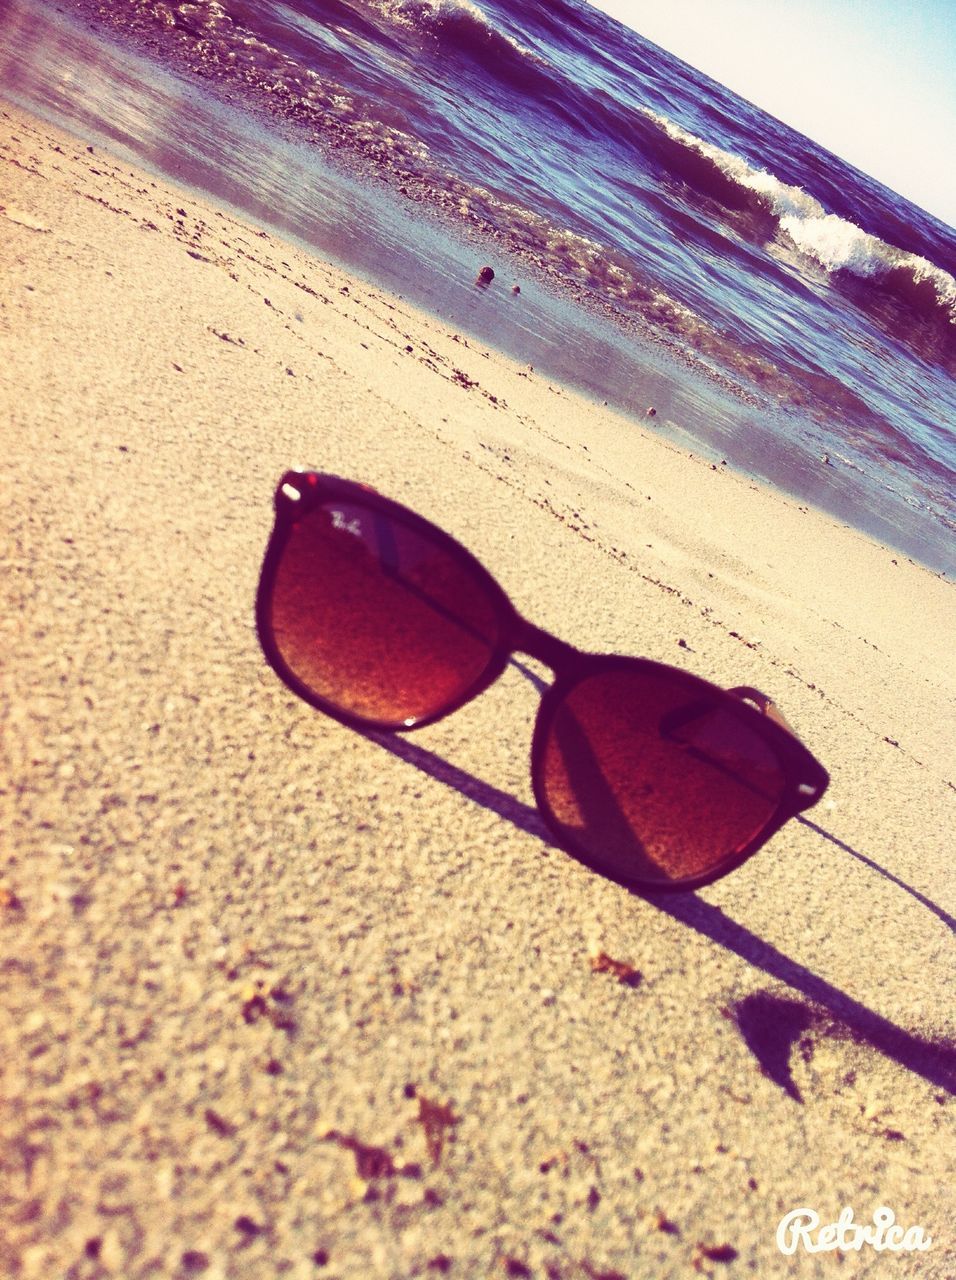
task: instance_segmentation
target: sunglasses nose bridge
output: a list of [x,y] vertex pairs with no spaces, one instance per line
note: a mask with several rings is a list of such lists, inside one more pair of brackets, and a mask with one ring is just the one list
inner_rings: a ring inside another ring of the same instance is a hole
[[517,629],[512,642],[513,650],[522,652],[542,662],[553,671],[556,676],[576,663],[582,657],[581,652],[571,645],[523,618],[519,618]]

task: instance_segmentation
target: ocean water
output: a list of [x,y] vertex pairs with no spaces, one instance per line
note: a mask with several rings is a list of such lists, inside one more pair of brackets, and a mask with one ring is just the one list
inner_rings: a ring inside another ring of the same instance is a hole
[[[956,570],[956,233],[944,224],[581,0],[162,0],[7,1],[0,9],[0,91],[42,115],[105,141],[160,172],[188,181],[451,319],[480,337],[635,413],[657,404],[654,427],[795,492],[942,571]],[[497,279],[486,291],[474,288],[474,266],[492,263]]]

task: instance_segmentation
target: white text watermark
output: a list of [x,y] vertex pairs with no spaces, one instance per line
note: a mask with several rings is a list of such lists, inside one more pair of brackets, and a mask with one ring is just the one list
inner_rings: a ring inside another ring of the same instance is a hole
[[852,1208],[844,1207],[835,1223],[821,1225],[820,1215],[810,1208],[797,1208],[787,1213],[778,1225],[775,1241],[783,1254],[794,1255],[801,1245],[807,1253],[817,1253],[836,1250],[859,1251],[866,1245],[878,1251],[924,1251],[930,1248],[932,1241],[921,1226],[912,1226],[905,1229],[896,1222],[894,1212],[886,1206],[876,1209],[871,1223],[859,1224],[854,1221]]

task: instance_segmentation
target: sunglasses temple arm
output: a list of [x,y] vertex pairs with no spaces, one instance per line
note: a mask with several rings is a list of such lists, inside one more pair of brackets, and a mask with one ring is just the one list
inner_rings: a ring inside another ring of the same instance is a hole
[[[696,759],[710,766],[753,794],[768,800],[773,799],[770,794],[754,783],[752,779],[735,770],[729,763],[721,760],[712,753],[695,745],[691,739],[681,736],[680,731],[690,724],[709,714],[713,707],[709,700],[701,700],[688,706],[665,715],[661,720],[659,726],[662,736],[678,742]],[[746,693],[758,696],[772,706],[771,700],[757,691],[748,689]],[[793,732],[781,716],[777,721],[792,734]],[[734,689],[726,691],[741,697],[739,690]]]
[[736,686],[726,691],[756,706],[759,711],[785,729],[795,738],[799,740],[799,736],[773,700],[769,696],[750,686]]
[[[770,697],[752,686],[736,686],[726,691],[754,705],[760,712],[779,725],[799,743],[803,742],[792,726]],[[799,784],[799,793],[802,798],[795,811],[814,805],[826,789],[829,781],[825,771],[820,770],[823,778]]]
[[376,532],[381,540],[377,550],[382,570],[385,574],[411,594],[415,596],[441,617],[483,644],[490,644],[489,638],[456,613],[448,609],[436,598],[424,590],[411,579],[402,573],[394,548],[390,546],[390,555],[383,554],[386,545],[391,543],[390,539],[386,540],[381,533],[387,522],[376,518]]

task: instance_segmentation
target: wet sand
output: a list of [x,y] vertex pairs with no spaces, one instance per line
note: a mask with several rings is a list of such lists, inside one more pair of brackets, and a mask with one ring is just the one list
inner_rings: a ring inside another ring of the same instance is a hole
[[[830,1275],[832,1254],[780,1254],[774,1233],[787,1211],[808,1205],[832,1223],[847,1204],[864,1223],[881,1204],[934,1239],[926,1253],[847,1252],[841,1274],[945,1277],[953,1272],[953,913],[953,588],[943,579],[816,511],[684,451],[289,244],[8,107],[0,117],[0,423],[4,452],[4,861],[0,881],[3,1190],[0,1271],[17,1277],[526,1276]],[[263,663],[251,611],[277,477],[296,463],[367,481],[445,527],[483,558],[525,614],[583,648],[645,654],[728,685],[753,684],[771,694],[834,778],[826,799],[730,878],[696,894],[650,903],[593,874],[551,844],[532,808],[526,756],[539,695],[518,669],[449,721],[387,745],[349,732],[296,701]]]

